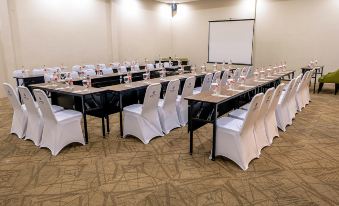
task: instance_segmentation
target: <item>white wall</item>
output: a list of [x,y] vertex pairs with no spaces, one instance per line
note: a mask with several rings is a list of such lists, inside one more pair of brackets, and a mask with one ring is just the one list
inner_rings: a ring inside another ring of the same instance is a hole
[[293,68],[299,68],[303,66],[313,58],[317,58],[322,65],[325,65],[326,72],[335,70],[339,68],[339,43],[338,39],[339,33],[339,0],[259,0],[258,3],[255,42],[255,62],[257,65],[266,64],[273,64],[282,60],[286,60],[289,65]]

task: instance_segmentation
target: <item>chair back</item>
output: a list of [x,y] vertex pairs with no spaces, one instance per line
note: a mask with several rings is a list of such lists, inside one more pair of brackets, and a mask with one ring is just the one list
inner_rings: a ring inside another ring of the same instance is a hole
[[146,65],[147,69],[152,70],[154,69],[154,65],[152,64],[148,64]]
[[273,96],[275,89],[273,86],[272,88],[268,89],[265,94],[263,98],[262,103],[261,103],[259,112],[258,117],[257,119],[261,119],[266,117],[267,112],[268,114],[269,106],[273,98]]
[[7,83],[3,83],[3,86],[12,106],[13,110],[22,110],[21,104],[18,97],[16,92],[12,86],[11,85]]
[[220,83],[221,86],[225,86],[227,83],[227,82],[229,75],[229,70],[225,70],[222,76]]
[[118,69],[120,65],[120,63],[119,62],[116,62],[112,63],[112,68],[114,69]]
[[217,71],[216,73],[215,71],[212,82],[215,83],[220,82],[221,75],[221,71]]
[[126,66],[120,66],[119,69],[120,73],[127,73],[127,69]]
[[255,95],[251,101],[248,112],[247,112],[240,132],[241,134],[245,131],[251,130],[251,128],[253,129],[255,121],[258,117],[260,110],[260,108],[264,95],[263,93],[258,93],[260,94]]
[[79,79],[80,77],[78,72],[74,71],[72,71],[70,76],[72,76],[70,77],[74,80],[75,79]]
[[85,69],[90,69],[95,70],[95,66],[91,64],[87,65],[84,65]]
[[[46,70],[48,74],[55,74],[53,73],[58,72],[58,68],[47,68]],[[59,69],[59,71],[60,71],[60,70]]]
[[80,72],[81,70],[81,66],[79,65],[75,65],[72,67],[72,71]]
[[180,80],[176,79],[177,80],[173,80],[168,83],[165,96],[164,99],[163,108],[170,107],[171,105],[175,107],[176,103],[177,95],[178,97],[178,92],[180,85]]
[[274,113],[277,105],[279,101],[281,95],[285,85],[286,84],[282,83],[280,84],[279,84],[275,90],[268,108],[267,113]]
[[28,88],[23,86],[19,86],[18,88],[22,101],[25,105],[28,113],[33,114],[37,116],[40,116],[39,110],[36,106],[34,99],[31,93]]
[[236,83],[240,77],[242,70],[241,68],[237,68],[234,73],[233,78],[233,79]]
[[52,107],[49,101],[47,96],[42,90],[38,89],[34,89],[33,91],[36,98],[36,102],[38,103],[40,110],[45,121],[47,120],[56,122],[55,114],[53,112]]
[[98,65],[100,69],[105,69],[106,67],[106,65],[104,64],[98,64]]
[[209,91],[212,83],[213,73],[207,73],[204,78],[201,90],[201,92],[205,92]]
[[144,99],[144,101],[142,109],[142,116],[143,116],[150,121],[154,120],[155,115],[158,115],[158,104],[160,96],[161,89],[161,85],[159,84],[152,84],[147,87]]
[[134,71],[140,71],[140,68],[138,64],[135,64],[134,67]]
[[295,97],[297,89],[300,84],[302,84],[301,80],[302,76],[302,74],[300,74],[296,79],[294,84],[291,90],[290,97],[289,96],[290,100],[292,97],[293,101],[295,101]]
[[296,79],[295,77],[294,79],[292,79],[288,85],[287,90],[286,88],[286,92],[281,102],[282,105],[287,103],[289,101],[290,95],[294,86]]
[[170,67],[170,63],[168,62],[164,62],[164,66],[165,68],[169,68]]
[[185,81],[185,83],[182,91],[181,100],[183,101],[185,97],[193,95],[193,92],[195,84],[196,78],[195,76],[192,76],[188,78]]
[[113,74],[113,72],[112,68],[103,68],[102,71],[103,75]]
[[307,81],[309,74],[310,76],[310,71],[307,71],[302,77],[299,84],[297,88],[297,92],[301,91],[303,88],[303,87],[307,86]]
[[36,76],[40,75],[44,75],[44,69],[42,69],[36,68],[32,70],[32,75],[36,75]]
[[13,72],[13,77],[23,77],[24,76],[23,71],[24,70],[16,70],[14,71]]
[[91,69],[88,69],[84,70],[85,77],[86,76],[90,75],[88,76],[92,77],[97,75],[96,74],[95,70]]

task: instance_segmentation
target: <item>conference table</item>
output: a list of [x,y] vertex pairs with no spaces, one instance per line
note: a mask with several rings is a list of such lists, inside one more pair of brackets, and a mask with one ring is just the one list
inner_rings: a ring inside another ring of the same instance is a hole
[[[31,88],[36,89],[40,89],[46,92],[47,92],[51,93],[52,103],[53,105],[55,102],[53,94],[57,94],[69,96],[73,97],[77,97],[81,99],[81,108],[80,110],[83,116],[84,136],[85,142],[87,145],[88,141],[88,135],[87,120],[86,115],[88,111],[88,109],[86,109],[85,101],[85,97],[97,94],[102,98],[104,98],[105,90],[101,88],[86,88],[82,86],[74,85],[70,87],[68,87],[63,83],[40,83],[42,84],[37,84],[31,85]],[[105,109],[103,104],[102,104],[100,109],[104,110]],[[101,99],[103,103],[106,100],[102,99]],[[105,127],[102,128],[105,129]]]
[[[157,83],[161,84],[163,89],[171,80],[175,80],[178,79],[181,81],[181,85],[183,85],[182,82],[188,78],[192,76],[194,76],[198,79],[203,77],[207,74],[205,73],[199,73],[195,74],[189,73],[184,74],[169,76],[168,76],[164,78],[155,78],[144,81],[130,82],[132,83],[124,84],[119,84],[105,87],[101,88],[107,91],[113,92],[115,94],[119,96],[119,109],[120,131],[120,135],[123,136],[123,105],[123,95],[134,90],[135,91],[139,92],[141,90],[145,90],[149,85]],[[139,94],[136,95],[139,96]]]
[[[228,111],[219,112],[220,108],[224,106],[229,102],[237,98],[247,94],[253,93],[253,97],[258,89],[272,87],[278,85],[283,77],[292,75],[293,77],[296,70],[291,70],[293,71],[288,71],[278,74],[266,79],[256,81],[253,79],[248,79],[244,85],[239,84],[235,84],[232,90],[225,87],[221,87],[220,94],[216,94],[212,91],[208,92],[204,92],[184,98],[188,101],[189,108],[188,117],[188,129],[190,137],[189,140],[189,152],[192,156],[193,150],[193,134],[195,130],[208,123],[210,123],[213,125],[212,146],[212,151],[211,158],[214,162],[215,158],[216,136],[217,122],[217,118],[223,115]],[[206,107],[211,108],[209,114],[206,118],[200,118],[201,110]],[[196,104],[200,104],[201,105],[197,107]]]
[[[314,67],[315,71],[316,70],[313,77],[311,78],[314,78],[314,89],[313,93],[315,93],[316,90],[317,76],[319,73],[320,77],[324,75],[323,74],[324,66],[318,66]],[[311,71],[313,68],[308,67],[310,66],[306,66],[301,68],[303,76],[307,71]]]

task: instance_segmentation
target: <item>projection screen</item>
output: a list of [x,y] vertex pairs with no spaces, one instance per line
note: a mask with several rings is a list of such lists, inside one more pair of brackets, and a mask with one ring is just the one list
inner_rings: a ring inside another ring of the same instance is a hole
[[252,65],[253,36],[254,34],[254,19],[242,19],[240,20],[233,20],[211,21],[209,23],[209,34],[208,57],[208,62],[215,63],[213,62],[221,63],[225,61],[227,64],[230,59],[233,64],[248,65]]

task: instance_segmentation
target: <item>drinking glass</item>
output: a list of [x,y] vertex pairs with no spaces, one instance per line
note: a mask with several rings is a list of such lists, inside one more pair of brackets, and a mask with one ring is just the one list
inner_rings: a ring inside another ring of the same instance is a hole
[[129,77],[128,76],[124,76],[123,79],[125,84],[128,84],[129,82]]

